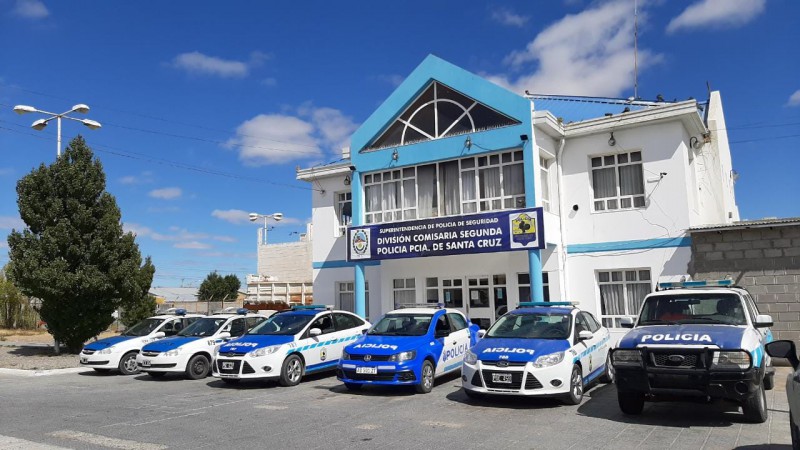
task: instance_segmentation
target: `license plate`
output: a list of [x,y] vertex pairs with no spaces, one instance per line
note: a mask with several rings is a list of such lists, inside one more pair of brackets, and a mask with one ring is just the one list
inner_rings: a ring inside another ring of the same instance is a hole
[[512,375],[509,373],[493,373],[492,376],[492,381],[495,383],[508,383],[508,384],[512,383]]
[[151,361],[146,359],[141,361],[141,366],[146,367],[150,367],[151,365]]
[[369,374],[376,375],[378,372],[376,367],[357,367],[356,369],[356,373],[359,374]]
[[83,364],[89,363],[88,362],[88,358],[82,357],[80,359],[80,363]]
[[232,362],[222,362],[222,369],[229,370],[235,369],[234,368],[234,363]]

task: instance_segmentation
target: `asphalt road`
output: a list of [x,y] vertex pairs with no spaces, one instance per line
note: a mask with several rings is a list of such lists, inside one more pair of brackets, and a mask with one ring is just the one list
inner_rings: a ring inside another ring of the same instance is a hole
[[776,389],[768,393],[770,420],[764,424],[744,423],[736,405],[721,403],[648,403],[641,417],[625,417],[617,408],[615,387],[602,384],[590,390],[580,406],[567,406],[550,399],[502,399],[494,401],[468,401],[454,376],[439,381],[431,394],[419,395],[408,389],[368,389],[355,393],[349,392],[332,376],[308,376],[301,385],[288,389],[269,382],[245,382],[234,388],[212,378],[194,382],[171,376],[156,380],[144,375],[126,377],[88,372],[36,377],[21,377],[0,374],[0,449],[35,448],[125,449],[272,448],[284,449],[397,448],[587,449],[591,448],[790,449],[787,403],[784,390],[785,368],[776,375]]

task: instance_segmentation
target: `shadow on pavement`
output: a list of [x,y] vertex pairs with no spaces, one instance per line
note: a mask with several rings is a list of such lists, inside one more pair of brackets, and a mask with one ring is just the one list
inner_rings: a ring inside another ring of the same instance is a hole
[[[228,379],[228,381],[211,377],[207,377],[207,386],[215,388],[226,389],[252,389],[275,388],[282,388],[277,379],[242,379],[238,380]],[[333,371],[326,371],[324,372],[304,375],[300,384],[322,380],[327,378],[331,378],[334,373]],[[320,386],[314,386],[314,388],[319,389],[323,388],[328,390],[328,387]]]
[[[386,385],[364,385],[359,389],[355,390],[351,390],[346,387],[343,382],[336,380],[337,385],[332,387],[326,386],[315,386],[316,389],[327,389],[332,392],[355,396],[374,397],[403,397],[417,395],[415,386],[411,385],[400,385],[396,386]],[[460,372],[446,375],[436,379],[434,385],[433,389],[444,389],[446,384],[452,382],[460,377]]]

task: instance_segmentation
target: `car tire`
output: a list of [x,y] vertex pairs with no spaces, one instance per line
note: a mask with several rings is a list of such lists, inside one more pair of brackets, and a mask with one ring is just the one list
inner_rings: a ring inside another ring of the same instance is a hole
[[223,383],[230,385],[235,385],[239,384],[240,380],[238,379],[222,378]]
[[618,403],[622,412],[627,415],[639,415],[642,413],[644,405],[644,394],[637,392],[618,392]]
[[746,420],[752,423],[762,423],[766,422],[768,415],[766,396],[766,393],[763,384],[757,388],[757,392],[742,403],[742,410]]
[[773,373],[769,373],[765,374],[763,381],[763,385],[765,390],[772,390],[774,387],[774,371]]
[[123,375],[133,375],[138,374],[140,370],[136,361],[137,352],[133,351],[125,354],[121,358],[118,366],[119,372]]
[[599,377],[599,381],[606,384],[613,383],[614,379],[614,373],[612,363],[611,365],[610,352],[607,357],[604,373]]
[[205,378],[209,374],[210,368],[210,362],[204,355],[194,355],[189,361],[186,367],[185,372],[186,377],[192,380],[197,380]]
[[351,391],[355,391],[362,390],[360,389],[364,386],[361,384],[355,383],[351,383],[345,382],[344,384],[347,389]]
[[793,415],[790,411],[790,421],[789,425],[790,425],[791,438],[792,446],[793,450],[800,450],[800,427],[797,426],[793,417]]
[[573,367],[570,377],[570,391],[564,398],[565,403],[572,405],[576,405],[580,404],[583,398],[584,390],[584,381],[581,367],[576,364]]
[[434,384],[434,365],[429,360],[425,360],[422,365],[420,372],[421,376],[420,379],[420,383],[415,386],[416,392],[419,393],[426,394],[431,392]]
[[279,381],[281,385],[286,387],[295,386],[301,382],[304,371],[304,365],[302,359],[296,355],[289,355],[284,361],[281,371]]
[[150,377],[157,378],[163,377],[166,373],[164,372],[147,372],[147,373]]
[[103,368],[93,368],[93,369],[95,372],[104,374],[109,373],[111,369]]

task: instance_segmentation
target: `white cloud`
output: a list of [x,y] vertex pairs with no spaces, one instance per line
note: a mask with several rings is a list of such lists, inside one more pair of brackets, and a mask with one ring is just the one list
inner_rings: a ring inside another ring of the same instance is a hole
[[685,9],[680,15],[672,19],[667,27],[667,32],[672,33],[681,29],[689,29],[703,27],[713,27],[720,28],[741,26],[751,21],[765,10],[766,0],[701,0]]
[[317,108],[307,105],[300,108],[300,113],[305,116],[309,116],[324,144],[336,154],[340,154],[341,148],[350,146],[350,137],[358,126],[350,117],[346,116],[340,111],[336,109],[324,107]]
[[239,159],[247,165],[256,166],[286,163],[294,160],[319,157],[323,154],[314,135],[314,126],[310,123],[297,117],[278,114],[261,114],[241,124],[236,131],[236,136],[228,141],[227,146],[239,148]]
[[130,175],[122,177],[118,180],[122,184],[129,185],[142,184],[153,183],[154,181],[153,172],[149,171],[144,171],[137,175]]
[[208,249],[212,247],[211,245],[202,242],[196,241],[190,241],[186,242],[180,242],[173,245],[174,248],[185,249]]
[[796,90],[790,97],[787,103],[788,106],[800,106],[800,90]]
[[13,174],[15,169],[8,167],[4,168],[0,168],[0,176],[4,176]]
[[232,60],[224,59],[219,57],[206,55],[197,51],[179,54],[173,59],[170,65],[175,68],[180,69],[192,74],[216,76],[224,78],[241,78],[247,76],[253,68],[263,65],[264,62],[270,59],[270,55],[262,52],[256,51],[252,53],[249,60],[245,61]]
[[0,241],[0,249],[8,249],[8,243],[5,241]]
[[50,15],[49,11],[41,1],[37,0],[17,0],[13,12],[16,15],[28,19],[41,19]]
[[517,14],[513,12],[508,9],[500,7],[502,8],[492,9],[491,17],[494,21],[506,26],[523,27],[528,21],[530,17]]
[[397,87],[404,81],[405,77],[401,75],[397,74],[390,74],[388,75],[384,74],[382,75],[378,75],[372,78],[382,82],[387,83],[393,87]]
[[[495,75],[487,74],[487,78],[518,93],[528,90],[532,92],[571,95],[618,96],[633,85],[633,31],[634,21],[630,2],[625,0],[614,0],[572,15],[568,15],[543,30],[522,50],[512,52],[505,60],[511,71],[521,73],[514,77],[504,74]],[[639,70],[643,69],[659,61],[660,56],[639,47]],[[646,15],[640,12],[640,25],[646,22]],[[537,63],[535,71],[531,66]]]
[[15,229],[19,230],[25,228],[26,224],[18,217],[12,216],[0,216],[0,229]]
[[157,189],[150,191],[148,195],[151,197],[160,199],[169,200],[176,199],[182,196],[182,189],[177,187],[169,187],[165,188]]
[[220,235],[211,235],[201,232],[193,232],[181,227],[173,226],[169,228],[169,233],[159,233],[148,227],[139,224],[131,223],[124,223],[124,230],[127,232],[133,232],[137,237],[150,239],[161,242],[174,242],[173,247],[184,249],[205,249],[212,248],[212,245],[202,241],[209,240],[230,243],[238,241],[235,237]]
[[229,236],[213,236],[212,239],[216,241],[224,242],[229,243],[237,242],[237,239],[234,238]]
[[261,84],[268,87],[273,87],[277,85],[277,81],[276,79],[272,77],[267,77],[269,78],[262,79]]
[[222,220],[235,224],[241,224],[249,222],[249,212],[243,210],[235,209],[231,209],[229,210],[216,210],[212,211],[211,215]]

